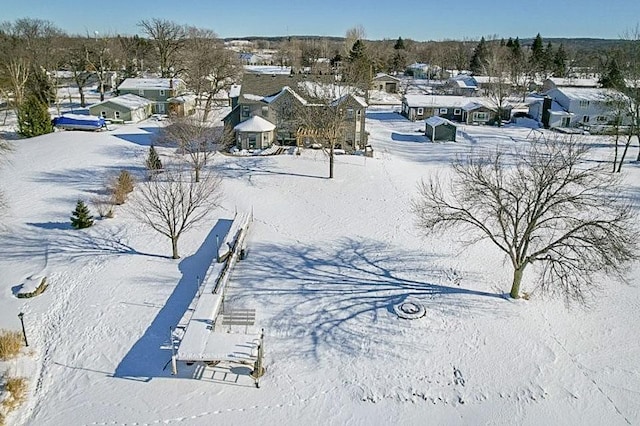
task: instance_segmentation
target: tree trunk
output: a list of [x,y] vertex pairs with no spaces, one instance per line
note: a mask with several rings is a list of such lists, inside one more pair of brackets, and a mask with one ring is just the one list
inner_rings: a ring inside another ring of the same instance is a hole
[[85,99],[85,95],[82,87],[80,85],[78,88],[80,97],[80,101],[81,107],[85,107],[86,105]]
[[519,267],[514,269],[513,281],[510,293],[510,296],[515,299],[517,299],[520,297],[519,294],[522,277],[525,267],[526,266],[521,266]]
[[620,173],[623,165],[623,162],[625,158],[632,139],[632,135],[629,135],[625,144],[624,149],[621,156],[619,160],[617,172]]
[[329,156],[329,177],[331,180],[334,176],[334,151],[333,144],[330,149]]
[[196,167],[194,168],[195,172],[195,181],[196,183],[200,182],[200,167]]
[[178,253],[178,237],[173,237],[171,238],[172,246],[172,258],[175,259],[179,259],[180,257]]

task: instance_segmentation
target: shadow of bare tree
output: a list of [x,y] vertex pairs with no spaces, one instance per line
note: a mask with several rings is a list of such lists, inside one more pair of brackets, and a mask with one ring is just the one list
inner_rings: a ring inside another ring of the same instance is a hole
[[430,312],[437,311],[439,316],[456,316],[463,312],[476,312],[493,310],[497,301],[504,301],[504,295],[468,289],[460,285],[460,273],[438,267],[436,256],[395,247],[379,241],[346,238],[323,246],[259,244],[251,248],[246,260],[240,262],[230,283],[230,304],[261,306],[269,312],[263,325],[270,336],[299,339],[301,343],[292,356],[300,356],[303,352],[315,358],[326,348],[353,354],[372,344],[382,335],[393,336],[401,325],[392,308],[408,299],[420,301]]

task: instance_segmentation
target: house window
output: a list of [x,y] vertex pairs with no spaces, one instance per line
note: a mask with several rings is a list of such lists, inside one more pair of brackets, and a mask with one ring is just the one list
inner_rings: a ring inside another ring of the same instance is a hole
[[165,90],[159,90],[159,95],[161,96],[165,96]]
[[356,118],[359,119],[361,118],[361,110],[359,109],[357,110],[356,111]]
[[250,134],[248,138],[248,146],[250,149],[255,148],[256,148],[257,139],[256,134]]
[[473,115],[474,122],[475,121],[488,121],[488,113],[486,112],[475,112]]
[[138,94],[139,92],[139,96],[143,97],[144,95],[144,91],[143,89],[139,89]]
[[455,110],[454,108],[454,115],[461,115],[461,110],[460,108],[456,108]]
[[346,111],[346,115],[347,119],[353,119],[354,115],[354,109],[350,108],[349,107]]
[[448,110],[447,108],[440,108],[439,113],[442,114],[447,114]]
[[605,116],[597,116],[596,121],[602,123],[609,121],[607,120],[609,119]]
[[417,108],[417,114],[419,115],[423,115],[424,113],[424,109],[422,108]]
[[588,115],[584,115],[586,116],[583,116],[582,121],[584,123],[589,123],[590,117]]
[[242,118],[248,118],[250,113],[250,110],[248,106],[242,106]]
[[587,100],[580,100],[579,102],[579,106],[582,108],[586,108],[589,107],[589,101]]
[[115,111],[114,114],[115,119],[120,119],[120,111]]
[[266,117],[268,116],[268,112],[269,110],[267,106],[262,106],[262,116]]
[[561,127],[569,127],[570,125],[570,117],[563,117],[561,120]]
[[107,118],[107,112],[105,111],[101,111],[100,114],[102,118]]

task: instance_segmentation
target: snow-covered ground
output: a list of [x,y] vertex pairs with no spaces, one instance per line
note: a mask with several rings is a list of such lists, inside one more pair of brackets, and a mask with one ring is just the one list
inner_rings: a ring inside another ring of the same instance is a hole
[[[0,171],[0,180],[10,207],[0,239],[0,328],[20,329],[17,313],[23,311],[30,346],[21,359],[2,364],[13,375],[25,375],[32,381],[28,401],[8,419],[10,424],[29,425],[183,424],[187,425],[314,424],[526,424],[635,424],[640,422],[640,345],[636,318],[640,308],[639,265],[632,266],[630,285],[603,282],[603,291],[595,296],[589,309],[565,307],[561,301],[543,300],[534,292],[530,301],[507,299],[511,276],[502,256],[487,243],[463,249],[456,235],[421,236],[409,208],[418,180],[435,172],[446,173],[455,154],[494,148],[496,144],[524,145],[536,137],[528,127],[462,127],[458,143],[429,143],[423,135],[424,122],[409,122],[394,111],[371,110],[366,121],[375,157],[338,156],[334,180],[327,179],[328,163],[322,151],[306,150],[300,155],[242,157],[217,155],[212,165],[224,177],[224,205],[180,240],[181,260],[170,260],[170,241],[134,221],[126,206],[117,210],[115,219],[99,220],[90,229],[72,231],[68,220],[78,198],[88,200],[103,188],[105,179],[125,168],[142,177],[147,149],[160,122],[149,121],[100,133],[60,132],[14,143],[15,150]],[[229,283],[229,305],[257,309],[257,326],[265,330],[266,374],[256,390],[245,366],[201,367],[180,365],[178,377],[170,375],[169,329],[187,316],[198,284],[216,254],[216,236],[236,211],[253,213],[255,218],[248,239],[248,257],[239,263]],[[14,289],[33,275],[47,276],[49,288],[35,299],[16,299]],[[398,319],[393,306],[408,300],[425,306],[427,315],[417,320]],[[640,171],[637,164],[627,164],[627,191],[637,197],[640,192]],[[525,277],[524,291],[532,291],[533,269]],[[158,148],[162,156],[172,155],[171,149]],[[600,157],[608,159],[609,151],[601,147]]]

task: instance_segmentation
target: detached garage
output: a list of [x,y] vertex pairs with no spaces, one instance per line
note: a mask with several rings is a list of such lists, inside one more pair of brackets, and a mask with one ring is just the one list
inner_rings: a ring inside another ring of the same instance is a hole
[[456,141],[457,126],[452,122],[444,118],[438,116],[434,116],[426,119],[426,127],[425,134],[432,142],[441,141]]
[[124,95],[108,99],[102,102],[89,106],[89,110],[91,114],[97,116],[116,122],[138,122],[146,119],[152,115],[152,102],[139,96],[132,94],[126,94]]

